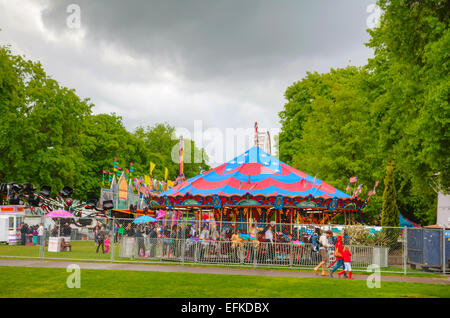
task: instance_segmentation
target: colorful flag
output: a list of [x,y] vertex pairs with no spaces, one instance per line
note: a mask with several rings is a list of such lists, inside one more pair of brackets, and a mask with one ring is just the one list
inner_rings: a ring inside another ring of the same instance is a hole
[[356,183],[357,181],[357,176],[352,177],[350,179],[350,183]]
[[183,157],[184,149],[184,141],[182,136],[181,135],[179,142],[180,151],[179,149],[180,155],[180,175],[181,177],[184,173],[183,166],[184,161]]
[[152,162],[150,162],[150,176],[152,176],[152,172],[154,169],[156,165],[157,164],[155,164]]
[[380,181],[376,181],[374,188],[376,188],[378,186],[379,182]]
[[348,184],[346,188],[346,192],[349,192],[350,190],[350,184]]
[[150,176],[146,175],[144,177],[144,182],[147,186],[151,186],[151,180]]
[[317,175],[316,174],[313,180],[314,185],[315,184]]
[[167,180],[168,176],[168,168],[165,168],[165,173],[164,180]]

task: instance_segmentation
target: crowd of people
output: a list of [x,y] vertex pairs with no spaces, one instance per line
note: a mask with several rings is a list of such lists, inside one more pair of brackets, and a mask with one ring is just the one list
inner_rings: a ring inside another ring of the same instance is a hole
[[42,224],[36,225],[29,225],[25,223],[22,222],[20,226],[21,240],[21,245],[40,245],[44,234],[44,228]]
[[[322,267],[321,276],[329,276],[333,278],[333,273],[337,270],[342,267],[342,270],[338,274],[339,279],[343,274],[345,278],[352,279],[351,256],[352,254],[348,245],[344,246],[343,237],[339,235],[335,243],[333,239],[333,232],[329,230],[321,232],[317,227],[313,236],[313,249],[319,251],[320,259],[321,257],[319,264],[314,268],[314,272],[318,275],[318,270]],[[328,269],[335,265],[327,275],[326,273],[325,266],[329,263],[329,254],[328,252],[331,248],[334,252],[335,261],[326,267]]]
[[[196,242],[201,242],[200,246],[199,257],[203,257],[207,246],[216,242],[230,242],[230,245],[222,245],[223,252],[232,252],[234,257],[238,257],[237,253],[245,243],[253,243],[247,245],[249,255],[256,253],[260,243],[266,243],[266,258],[269,262],[276,255],[275,244],[280,243],[294,242],[311,243],[310,257],[318,262],[313,271],[318,275],[321,268],[321,276],[333,277],[335,272],[341,269],[337,274],[340,279],[341,275],[352,280],[351,255],[349,245],[349,239],[347,235],[334,237],[332,231],[322,231],[316,227],[313,233],[289,231],[289,227],[275,227],[271,223],[259,228],[255,222],[248,227],[248,231],[226,227],[219,228],[218,226],[205,223],[180,223],[172,225],[160,221],[146,224],[135,224],[131,222],[114,224],[112,231],[106,230],[106,225],[99,222],[93,230],[96,252],[109,253],[112,241],[117,242],[124,237],[133,237],[137,239],[139,254],[143,257],[155,257],[157,242],[163,242],[163,247],[169,247],[174,256],[178,257],[181,253],[181,245],[184,240]],[[22,245],[40,245],[45,231],[43,224],[29,225],[22,222],[20,229]],[[59,226],[54,225],[50,232],[51,236],[71,237],[71,226],[66,223]],[[335,259],[329,266],[330,250]]]
[[[277,226],[270,224],[259,226],[255,223],[251,223],[247,230],[238,229],[229,227],[219,227],[206,222],[198,223],[180,223],[172,225],[166,224],[162,221],[141,224],[125,223],[118,223],[114,225],[114,241],[118,242],[122,237],[137,237],[139,255],[143,257],[154,257],[157,243],[169,248],[173,256],[178,257],[181,253],[181,245],[183,240],[187,240],[185,248],[189,249],[193,242],[200,242],[199,257],[204,257],[206,250],[211,251],[218,246],[217,242],[221,242],[221,251],[225,254],[231,252],[237,258],[238,253],[244,246],[249,255],[261,252],[260,244],[264,242],[265,258],[267,262],[278,257],[280,247],[285,245],[276,243],[288,243],[293,241],[311,244],[312,248],[309,257],[313,261],[321,262],[316,268],[322,267],[322,273],[325,277],[325,267],[328,261],[328,250],[340,245],[340,236],[336,240],[331,231],[321,233],[318,228],[312,233],[291,231],[289,226]],[[338,261],[330,274],[343,265],[337,256]],[[348,242],[348,237],[344,238]]]

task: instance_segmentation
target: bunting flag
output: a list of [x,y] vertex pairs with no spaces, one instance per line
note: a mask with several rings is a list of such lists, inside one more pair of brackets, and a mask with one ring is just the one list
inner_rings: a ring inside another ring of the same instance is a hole
[[134,172],[134,169],[133,164],[134,163],[130,162],[130,166],[129,171],[130,178],[131,178]]
[[180,147],[180,175],[181,177],[184,173],[183,170],[183,166],[184,158],[183,160],[184,148],[184,141],[182,136],[181,136],[179,141]]
[[136,178],[134,178],[134,187],[137,191],[138,190],[141,183],[141,180]]
[[156,165],[157,164],[155,164],[152,162],[150,162],[150,176],[152,176],[152,172],[154,169]]
[[349,181],[351,183],[356,183],[357,181],[357,176],[353,176],[355,177],[351,177]]
[[356,197],[358,197],[359,193],[360,194],[362,190],[362,184],[359,184],[358,188],[356,189],[353,196]]
[[147,186],[151,186],[151,180],[150,176],[146,175],[144,177],[144,182]]
[[370,192],[369,197],[376,194],[376,187],[377,187],[379,183],[380,182],[376,181],[373,189],[371,189],[373,190],[369,192],[369,194]]

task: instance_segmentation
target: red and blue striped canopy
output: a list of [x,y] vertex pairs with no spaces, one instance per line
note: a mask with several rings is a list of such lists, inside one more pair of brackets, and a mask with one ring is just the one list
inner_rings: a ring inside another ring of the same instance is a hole
[[160,194],[160,197],[165,196],[171,197],[189,194],[193,196],[209,196],[214,195],[225,196],[244,195],[248,193],[254,196],[261,196],[305,197],[310,195],[326,199],[330,198],[349,199],[351,196],[345,193],[318,179],[317,179],[286,164],[257,147],[252,148],[228,162],[202,174],[187,180],[181,184],[176,186],[171,189]]

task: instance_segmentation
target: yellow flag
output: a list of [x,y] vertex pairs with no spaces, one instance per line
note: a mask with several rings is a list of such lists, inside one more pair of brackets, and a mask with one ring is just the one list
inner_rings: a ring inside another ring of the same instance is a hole
[[165,173],[164,180],[167,180],[168,176],[168,168],[165,168]]
[[146,175],[144,177],[144,183],[147,185],[151,185],[151,180],[150,176]]
[[168,187],[173,187],[174,185],[172,181],[168,180],[167,183]]
[[150,176],[152,176],[152,172],[156,165],[152,162],[150,162]]

